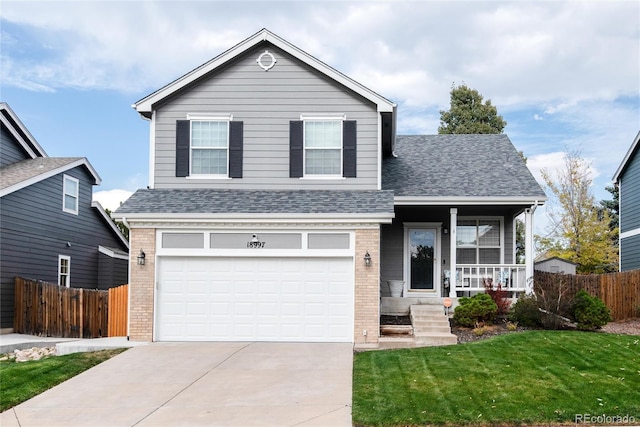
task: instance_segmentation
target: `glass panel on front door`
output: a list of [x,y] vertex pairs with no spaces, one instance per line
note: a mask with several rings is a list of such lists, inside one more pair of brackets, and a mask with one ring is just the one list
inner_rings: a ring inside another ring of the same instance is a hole
[[411,229],[409,232],[410,272],[410,290],[422,290],[435,291],[434,281],[435,271],[434,259],[436,240],[436,229]]

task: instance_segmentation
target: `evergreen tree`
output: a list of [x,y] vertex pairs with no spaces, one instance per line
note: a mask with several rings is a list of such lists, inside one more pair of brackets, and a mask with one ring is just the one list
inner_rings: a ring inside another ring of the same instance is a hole
[[498,115],[496,107],[492,105],[490,99],[483,103],[483,97],[477,90],[469,88],[465,83],[459,86],[453,85],[450,93],[451,97],[450,111],[440,111],[441,116],[440,123],[438,130],[438,134],[501,134],[507,123],[502,116]]

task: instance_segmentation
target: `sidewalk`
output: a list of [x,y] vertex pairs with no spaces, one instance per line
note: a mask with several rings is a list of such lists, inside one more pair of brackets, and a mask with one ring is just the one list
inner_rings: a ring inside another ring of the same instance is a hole
[[68,338],[43,337],[12,333],[10,334],[0,335],[0,354],[9,353],[15,350],[21,350],[36,347],[56,347],[57,355],[62,355],[80,352],[87,352],[118,348],[128,348],[140,345],[146,345],[146,342],[134,342],[128,341],[126,337],[119,337],[88,339]]

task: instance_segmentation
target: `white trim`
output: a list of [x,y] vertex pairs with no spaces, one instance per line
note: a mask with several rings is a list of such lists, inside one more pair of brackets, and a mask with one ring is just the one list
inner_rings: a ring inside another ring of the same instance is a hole
[[[355,257],[355,235],[354,226],[348,229],[338,228],[328,228],[321,230],[305,227],[284,229],[280,228],[264,228],[256,227],[248,228],[239,226],[224,228],[191,228],[187,231],[202,233],[204,237],[204,248],[162,248],[162,237],[165,233],[169,234],[178,232],[183,233],[188,230],[177,228],[156,229],[156,256],[234,257],[308,257],[312,258],[331,257]],[[301,234],[301,249],[256,249],[210,248],[211,234],[238,233],[254,233],[267,238],[269,234]],[[308,234],[321,234],[331,234],[336,233],[349,234],[349,249],[308,249]]]
[[154,110],[155,104],[190,84],[256,46],[264,41],[272,44],[335,81],[376,104],[378,112],[392,112],[396,104],[388,100],[322,62],[267,30],[263,29],[204,64],[194,69],[181,77],[133,104],[132,107],[142,115],[149,114]]
[[391,224],[395,214],[338,214],[266,214],[229,213],[219,214],[201,213],[193,214],[143,213],[131,213],[114,217],[120,221],[124,216],[133,228],[138,223],[173,223],[178,222],[185,223],[199,223],[216,224],[239,223],[292,224],[303,224],[311,222],[315,224],[352,224],[356,223],[376,225],[381,224]]
[[[6,102],[0,102],[0,111],[2,110],[6,111],[13,123],[9,123],[9,120],[2,114],[0,114],[0,121],[6,125],[13,137],[17,139],[20,144],[31,157],[31,158],[42,157],[49,157],[44,150],[15,113]],[[24,140],[16,128],[16,127],[25,134],[29,141]]]
[[446,196],[425,197],[419,196],[394,196],[394,205],[464,205],[523,205],[530,206],[536,202],[540,205],[548,198],[507,197],[468,197]]
[[62,276],[61,267],[61,261],[66,259],[67,263],[67,267],[68,271],[66,275],[65,287],[69,288],[70,286],[71,261],[71,257],[66,255],[59,255],[58,258],[58,264],[57,268],[58,272],[58,285],[60,285],[60,280]]
[[79,166],[85,166],[92,175],[96,182],[95,185],[99,185],[101,181],[100,177],[97,174],[86,158],[81,158],[72,162],[41,174],[30,178],[0,190],[0,197],[2,197],[51,177]]
[[630,147],[624,157],[621,163],[617,169],[613,177],[613,181],[614,183],[619,181],[620,177],[628,162],[632,156],[636,149],[636,148],[640,142],[640,131],[639,131],[633,141]]
[[149,189],[153,189],[155,185],[155,157],[156,151],[155,147],[156,131],[156,113],[155,109],[152,113],[150,120],[149,148]]
[[116,253],[116,252],[109,248],[105,247],[101,245],[98,245],[98,250],[99,252],[112,258],[124,260],[129,260],[129,258],[128,254],[124,255]]
[[300,113],[300,121],[344,121],[348,119],[346,113],[338,113],[334,114],[330,113]]
[[[63,174],[63,186],[62,209],[63,211],[72,214],[77,215],[79,214],[80,198],[80,181],[76,178],[67,174]],[[66,205],[66,199],[67,195],[71,196],[75,198],[75,209],[67,208]],[[67,184],[68,180],[74,182],[76,186],[75,195],[67,191]]]
[[117,226],[109,215],[104,209],[99,202],[95,200],[91,202],[91,207],[97,210],[106,222],[117,235],[123,244],[129,249],[129,243],[128,241]]
[[620,240],[625,238],[634,237],[632,236],[640,235],[640,228],[637,228],[623,232],[619,234]]
[[187,113],[187,120],[194,121],[233,121],[233,114],[229,113]]
[[[403,231],[403,264],[404,296],[409,297],[423,297],[427,298],[431,297],[436,298],[442,297],[441,292],[442,283],[440,282],[441,274],[441,246],[442,222],[403,222]],[[435,230],[434,253],[434,257],[433,261],[434,267],[433,276],[434,286],[434,290],[423,290],[411,289],[410,257],[409,248],[410,243],[409,234],[411,230]]]
[[377,130],[376,128],[377,136],[377,149],[376,153],[377,157],[377,190],[382,190],[382,157],[383,159],[382,150],[382,117],[379,112],[377,115]]

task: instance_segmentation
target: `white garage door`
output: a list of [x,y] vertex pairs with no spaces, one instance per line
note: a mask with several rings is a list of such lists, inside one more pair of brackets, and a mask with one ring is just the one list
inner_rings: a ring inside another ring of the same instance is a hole
[[353,341],[354,272],[352,258],[226,258],[164,257],[159,259],[159,274],[156,310],[156,341],[254,341],[345,342]]

